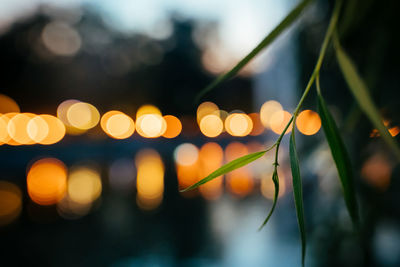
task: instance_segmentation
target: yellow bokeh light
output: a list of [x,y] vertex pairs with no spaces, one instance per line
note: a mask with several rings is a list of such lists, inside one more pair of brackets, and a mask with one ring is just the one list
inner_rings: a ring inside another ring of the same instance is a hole
[[4,114],[5,113],[13,113],[11,112],[19,113],[20,111],[20,109],[17,103],[11,98],[3,94],[0,94],[0,113]]
[[103,115],[101,122],[101,126],[104,132],[111,137],[117,139],[125,139],[129,137],[134,133],[135,129],[135,125],[132,119],[127,115],[121,112],[117,111],[110,111]]
[[165,133],[167,126],[166,122],[162,116],[157,114],[146,114],[139,117],[138,118],[136,122],[136,129],[139,134],[143,137],[148,138],[154,138],[159,137]]
[[248,115],[241,113],[233,113],[228,116],[225,121],[225,128],[228,133],[233,136],[238,136],[242,137],[247,135],[252,131],[253,127],[253,123],[251,119]]
[[29,120],[29,121],[27,125],[27,131],[30,138],[34,141],[38,143],[44,140],[49,134],[49,126],[46,121],[45,119],[44,119],[40,116],[36,116]]
[[167,127],[166,130],[162,136],[166,138],[174,138],[178,136],[181,133],[182,129],[182,125],[180,121],[177,117],[171,115],[167,115],[163,117],[166,122]]
[[261,106],[260,113],[260,117],[261,121],[265,128],[270,128],[270,119],[271,119],[273,114],[278,111],[282,111],[283,110],[282,106],[279,102],[272,100],[266,102]]
[[[272,131],[277,134],[281,134],[285,128],[287,124],[290,120],[292,116],[289,112],[282,110],[283,111],[278,111],[272,114],[271,119],[270,117],[269,125]],[[286,134],[290,133],[292,129],[292,126],[293,122],[292,122],[286,131],[285,135]]]
[[102,184],[99,172],[95,169],[88,167],[83,166],[72,169],[69,175],[68,182],[68,197],[74,202],[84,205],[90,204],[100,197],[102,190]]
[[217,105],[212,102],[204,102],[198,106],[197,111],[197,121],[199,124],[203,117],[205,117],[206,115],[215,114],[213,113],[219,110],[219,109]]
[[[254,182],[250,168],[245,166],[231,172],[226,175],[226,185],[229,191],[235,195],[241,197],[248,195],[252,191],[254,187]],[[228,145],[225,150],[225,156],[227,163],[233,160],[246,155],[249,153],[248,148],[244,144],[237,142],[233,142]]]
[[29,113],[23,113],[13,116],[8,123],[7,129],[10,136],[13,140],[21,144],[25,144],[26,145],[35,143],[35,141],[31,139],[28,133],[28,124],[31,119],[35,117],[35,114]]
[[138,118],[144,115],[151,114],[155,114],[161,116],[162,116],[162,114],[161,112],[156,106],[152,105],[143,105],[137,110],[136,115],[136,120],[138,120]]
[[317,133],[321,127],[321,120],[318,114],[318,113],[315,112],[311,110],[305,110],[300,113],[299,114],[296,119],[296,124],[297,128],[302,134],[307,135],[313,135]]
[[19,215],[22,209],[22,195],[21,191],[18,186],[12,183],[4,181],[0,181],[0,226],[8,224],[14,221]]
[[180,145],[175,149],[174,154],[174,158],[176,163],[180,165],[188,166],[194,164],[198,159],[198,152],[199,154],[198,148],[194,145],[189,143],[185,143]]
[[135,158],[135,163],[137,171],[137,178],[136,182],[137,188],[137,203],[140,208],[145,210],[149,210],[153,209],[157,207],[161,204],[163,196],[164,188],[164,165],[160,156],[158,152],[154,150],[150,149],[140,151]]
[[70,99],[65,101],[64,101],[60,104],[59,105],[57,109],[57,117],[62,121],[66,128],[66,132],[69,134],[74,135],[79,135],[84,133],[88,130],[83,129],[79,129],[75,127],[70,124],[67,117],[67,113],[69,109],[73,104],[79,103],[82,102],[74,99]]
[[51,115],[44,114],[38,116],[45,121],[48,127],[48,132],[47,136],[37,143],[40,143],[38,144],[49,145],[54,144],[58,142],[65,136],[66,130],[65,126],[64,125],[61,121],[61,120],[56,117]]
[[36,203],[40,205],[51,205],[56,203],[63,198],[66,191],[67,185],[67,170],[65,166],[62,162],[57,159],[53,158],[46,158],[37,161],[31,166],[28,172],[27,177],[27,187],[28,193],[31,199]]
[[[213,142],[209,142],[202,146],[199,152],[199,178],[201,179],[205,177],[223,165],[223,151],[220,145]],[[200,186],[199,189],[200,194],[205,198],[209,200],[213,200],[217,199],[221,196],[222,192],[222,188],[223,176],[220,176]]]
[[203,117],[200,122],[199,126],[201,131],[205,136],[210,137],[216,137],[218,136],[222,133],[223,129],[223,123],[220,117],[216,115],[211,114]]
[[88,103],[81,102],[77,102],[79,103],[72,104],[68,109],[66,114],[69,124],[76,128],[83,130],[86,130],[95,127],[98,123],[100,119],[100,115],[97,109],[92,105]]

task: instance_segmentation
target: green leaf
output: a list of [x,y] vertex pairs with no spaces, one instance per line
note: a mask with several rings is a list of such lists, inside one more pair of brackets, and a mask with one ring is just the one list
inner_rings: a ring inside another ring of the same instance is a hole
[[296,149],[294,129],[293,128],[290,140],[290,161],[292,173],[293,189],[297,218],[300,233],[302,248],[302,266],[304,266],[306,250],[306,234],[304,218],[303,198],[302,187],[302,183],[300,173],[299,163]]
[[358,224],[358,217],[357,204],[355,195],[355,191],[353,183],[353,175],[351,163],[346,149],[344,144],[339,133],[339,131],[333,119],[321,94],[319,87],[319,80],[317,77],[318,99],[318,112],[321,118],[323,129],[331,151],[333,158],[337,168],[343,191],[346,205],[351,218],[355,226],[359,225]]
[[272,147],[267,150],[253,153],[252,153],[236,159],[226,164],[198,182],[182,190],[180,190],[180,192],[184,192],[192,190],[203,184],[207,183],[207,182],[220,176],[227,173],[244,166],[263,156],[266,152],[273,148]]
[[197,103],[204,95],[223,82],[233,77],[248,63],[261,51],[269,45],[287,28],[296,20],[304,9],[312,0],[304,0],[297,5],[269,34],[247,55],[235,66],[228,72],[219,76],[209,85],[198,94],[196,98]]
[[258,229],[259,231],[266,225],[270,218],[273,213],[276,206],[277,201],[279,192],[279,179],[277,171],[277,165],[275,165],[275,167],[274,172],[272,176],[272,180],[274,184],[275,191],[274,193],[273,204],[268,214],[268,215],[262,224]]
[[340,45],[337,36],[335,36],[335,47],[336,55],[338,60],[339,66],[350,89],[361,109],[367,116],[383,138],[383,140],[387,143],[399,160],[400,160],[400,149],[398,144],[394,138],[393,138],[384,124],[382,119],[377,108],[374,103],[369,93],[369,91],[365,83],[358,73],[356,68],[354,64]]

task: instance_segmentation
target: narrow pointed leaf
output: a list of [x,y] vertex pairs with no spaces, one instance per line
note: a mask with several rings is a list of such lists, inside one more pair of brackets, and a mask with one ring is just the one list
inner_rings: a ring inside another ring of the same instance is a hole
[[378,131],[384,140],[389,146],[400,161],[400,149],[398,144],[394,138],[393,138],[384,124],[382,118],[379,113],[378,109],[375,105],[369,93],[369,91],[365,83],[361,77],[358,73],[356,68],[353,62],[342,48],[339,43],[336,36],[335,41],[335,47],[336,55],[338,60],[339,66],[350,89],[361,109],[367,116]]
[[[358,216],[357,205],[354,186],[353,183],[353,175],[351,163],[346,149],[344,144],[339,133],[339,131],[333,119],[322,96],[319,91],[318,96],[318,112],[321,118],[322,126],[332,154],[332,156],[336,165],[341,183],[343,191],[345,202],[349,213],[354,225],[357,227],[358,221]],[[317,87],[319,83],[317,79]]]
[[279,179],[276,167],[275,166],[274,174],[273,172],[272,180],[274,184],[275,191],[274,193],[273,204],[266,218],[258,230],[260,231],[268,222],[270,218],[273,213],[276,206],[277,201],[279,192]]
[[306,234],[304,218],[303,198],[302,187],[302,183],[300,173],[299,163],[296,149],[294,129],[293,129],[290,140],[290,161],[292,174],[293,188],[294,198],[296,210],[298,224],[300,233],[302,248],[302,266],[304,266],[306,250]]
[[301,13],[309,3],[314,0],[304,0],[297,5],[269,34],[247,55],[235,66],[228,72],[217,77],[213,82],[200,92],[196,98],[196,103],[208,92],[223,82],[233,77],[248,63],[261,51],[269,45],[287,28],[298,18]]
[[252,153],[236,159],[226,164],[198,182],[182,190],[180,190],[180,192],[184,192],[192,190],[203,184],[207,183],[207,182],[227,173],[244,166],[263,156],[268,150],[264,150],[266,151],[263,151]]

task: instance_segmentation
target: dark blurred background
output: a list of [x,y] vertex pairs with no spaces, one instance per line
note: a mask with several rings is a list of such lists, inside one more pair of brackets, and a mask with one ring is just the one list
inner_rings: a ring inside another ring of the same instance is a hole
[[[261,232],[256,232],[271,206],[270,192],[271,154],[250,166],[242,175],[251,180],[246,190],[233,190],[224,179],[221,194],[210,199],[200,193],[182,194],[178,192],[179,175],[185,176],[188,170],[179,174],[179,154],[184,160],[192,157],[192,148],[199,149],[212,142],[217,144],[226,161],[230,156],[261,149],[275,141],[277,135],[269,129],[257,134],[236,137],[224,132],[214,138],[207,137],[196,122],[196,95],[219,74],[231,67],[253,47],[286,15],[298,1],[206,1],[199,3],[174,0],[164,1],[39,1],[0,1],[0,93],[13,99],[23,112],[57,115],[57,109],[64,100],[75,99],[93,104],[102,115],[111,110],[120,110],[136,120],[135,114],[143,104],[152,104],[164,113],[178,117],[182,123],[182,133],[174,138],[144,138],[136,132],[128,139],[118,140],[108,137],[99,125],[80,135],[67,133],[62,140],[52,145],[13,146],[5,144],[0,147],[0,240],[1,266],[300,266],[300,244],[291,188],[291,176],[288,168],[286,143],[281,147],[282,192],[275,212],[270,222]],[[329,49],[321,71],[321,84],[323,93],[340,128],[353,162],[362,225],[359,234],[354,232],[343,201],[336,171],[322,130],[312,136],[299,134],[299,152],[302,169],[308,242],[307,266],[400,266],[400,252],[399,165],[354,101],[338,69],[333,52]],[[295,24],[238,76],[206,95],[202,101],[213,101],[222,110],[258,114],[263,103],[272,100],[280,102],[285,110],[292,112],[307,82],[316,61],[334,1],[315,1]],[[398,78],[400,60],[397,16],[399,1],[352,0],[345,3],[339,25],[339,32],[343,45],[357,65],[393,136],[397,136],[400,117]],[[27,174],[33,163],[42,158],[57,158],[68,170],[70,182],[77,170],[90,169],[101,183],[100,195],[76,210],[72,204],[42,205],[33,199],[27,189]],[[160,202],[151,207],[139,202],[137,184],[143,150],[163,162],[162,194]],[[316,110],[316,92],[312,91],[305,102],[304,109]],[[12,214],[7,214],[11,205],[17,205]],[[16,200],[8,196],[9,191],[20,198]]]

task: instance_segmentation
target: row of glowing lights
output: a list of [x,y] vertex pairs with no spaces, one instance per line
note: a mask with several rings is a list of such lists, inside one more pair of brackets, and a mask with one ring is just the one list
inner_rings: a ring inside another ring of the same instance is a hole
[[[287,124],[291,120],[291,115],[288,111],[284,110],[282,106],[278,101],[271,100],[264,103],[261,107],[259,113],[253,113],[247,114],[241,111],[233,111],[229,113],[226,111],[219,109],[217,105],[211,102],[205,102],[199,105],[197,112],[197,122],[202,133],[208,137],[216,137],[225,131],[232,136],[243,137],[249,135],[256,136],[261,134],[268,129],[277,134],[281,134]],[[316,112],[309,110],[303,110],[298,116],[296,122],[296,126],[299,131],[306,135],[312,135],[317,133],[321,126],[321,121],[319,116]],[[290,133],[291,129],[290,127],[286,133]]]
[[[10,112],[0,115],[0,144],[19,145],[39,144],[48,145],[56,143],[62,139],[66,133],[73,135],[82,134],[100,124],[104,132],[109,136],[116,139],[125,139],[131,137],[135,131],[144,138],[156,138],[162,136],[166,138],[175,138],[182,132],[182,123],[177,117],[170,115],[163,116],[161,112],[157,107],[150,105],[144,105],[139,108],[136,114],[136,122],[128,115],[120,111],[115,110],[107,112],[101,116],[97,108],[91,104],[75,100],[68,100],[61,103],[57,109],[57,117],[46,114],[38,115],[31,113],[20,113],[18,105],[14,102],[5,106]],[[197,120],[199,128],[204,135],[211,138],[219,136],[225,131],[231,135],[241,137],[249,135],[261,135],[266,128],[280,135],[291,116],[290,113],[284,110],[277,101],[268,101],[263,104],[259,113],[246,114],[239,111],[228,112],[219,109],[217,105],[211,102],[204,102],[197,108]],[[300,113],[296,121],[296,125],[300,132],[306,135],[312,135],[319,131],[321,124],[318,114],[310,110],[306,110]],[[0,96],[0,103],[14,101]]]
[[[99,168],[94,164],[78,165],[67,168],[63,162],[55,158],[44,158],[36,161],[28,167],[26,179],[27,192],[31,200],[35,203],[42,206],[50,206],[55,205],[60,216],[69,219],[79,218],[89,213],[93,208],[102,194],[103,186]],[[151,210],[156,208],[162,203],[164,192],[164,163],[158,152],[151,149],[144,149],[137,153],[134,160],[122,159],[116,161],[111,164],[108,173],[108,183],[113,190],[131,192],[136,189],[136,203],[141,210]],[[237,142],[230,143],[224,150],[217,143],[209,142],[199,148],[189,143],[182,144],[175,149],[174,156],[179,187],[183,188],[199,180],[226,162],[255,150],[260,150],[263,146],[258,143],[252,143],[247,145]],[[273,185],[267,171],[260,172],[255,169],[260,167],[250,165],[234,171],[226,175],[225,184],[228,191],[238,197],[246,196],[253,192],[258,182],[261,184],[261,193],[268,198],[273,198]],[[0,225],[8,224],[18,217],[22,209],[22,192],[18,186],[10,182],[0,180]],[[198,191],[183,193],[183,197],[192,197],[199,194],[209,200],[214,200],[219,198],[223,192],[223,177],[220,177],[200,187]],[[285,191],[285,181],[281,173],[281,196]],[[262,167],[271,165],[261,160]],[[263,177],[260,182],[254,177]]]

